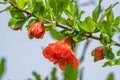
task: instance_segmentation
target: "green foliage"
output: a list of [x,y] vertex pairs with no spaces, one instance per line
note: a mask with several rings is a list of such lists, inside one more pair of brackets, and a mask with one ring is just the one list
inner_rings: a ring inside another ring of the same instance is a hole
[[111,27],[115,30],[120,32],[120,28],[118,26],[120,23],[120,16],[119,16],[117,17],[116,17],[112,24],[113,27]]
[[85,20],[81,23],[80,28],[87,32],[92,33],[93,33],[94,29],[95,29],[95,25],[96,25],[94,21],[93,21],[91,17],[88,16]]
[[8,24],[9,27],[13,29],[13,28],[17,28],[22,29],[23,24],[24,26],[25,20],[21,20],[23,19],[19,20],[14,18],[11,18]]
[[114,33],[111,27],[108,23],[108,22],[103,20],[103,22],[102,20],[99,24],[98,22],[98,27],[100,28],[102,32],[106,34],[110,37],[112,37]]
[[64,38],[63,36],[54,29],[50,29],[50,32],[53,38],[57,40],[60,40]]
[[120,57],[119,59],[115,59],[114,61],[114,65],[120,65]]
[[37,17],[38,19],[42,17],[40,16],[43,16],[45,10],[45,6],[43,4],[42,0],[39,0],[35,2],[33,10],[33,15]]
[[1,80],[3,75],[5,72],[5,64],[6,62],[4,58],[3,58],[1,59],[0,60],[0,80]]
[[73,40],[77,43],[78,43],[86,39],[85,35],[84,37],[85,33],[84,31],[80,31],[78,32],[73,36]]
[[23,12],[19,10],[12,6],[10,6],[9,11],[11,15],[11,17],[18,19],[25,19],[26,18]]
[[25,4],[29,1],[31,0],[17,0],[17,7],[22,10],[25,6]]
[[120,50],[117,51],[117,56],[120,56]]
[[51,79],[49,80],[57,80],[56,74],[57,70],[56,68],[53,68],[51,74]]
[[78,69],[74,69],[72,65],[68,65],[65,67],[64,74],[64,80],[77,80],[77,75],[78,77],[77,73],[78,75]]
[[112,73],[110,73],[107,78],[106,80],[116,80],[114,78],[114,74]]
[[32,74],[35,78],[35,80],[41,80],[41,78],[39,74],[37,72],[33,71]]
[[101,7],[101,2],[104,0],[99,0],[99,2],[98,6],[95,6],[97,7],[93,10],[92,15],[94,21],[97,22],[98,19],[102,10]]
[[101,33],[100,36],[100,41],[103,45],[107,46],[110,42],[110,38],[107,34],[103,33]]
[[109,60],[113,60],[115,58],[114,53],[113,53],[111,48],[107,47],[105,47],[104,52],[104,57]]
[[46,0],[46,5],[47,3],[48,7],[49,5],[54,15],[53,17],[57,20],[59,20],[59,18],[63,12],[66,7],[67,7],[70,2],[70,0]]

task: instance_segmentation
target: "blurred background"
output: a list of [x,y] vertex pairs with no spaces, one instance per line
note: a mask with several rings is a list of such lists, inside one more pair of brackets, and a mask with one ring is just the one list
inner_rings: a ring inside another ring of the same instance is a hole
[[[34,80],[34,78],[32,74],[32,71],[35,71],[42,75],[40,76],[43,78],[44,78],[51,73],[51,71],[52,67],[59,67],[56,65],[54,65],[46,59],[44,57],[42,54],[42,51],[49,43],[54,42],[55,42],[54,38],[53,40],[47,31],[43,39],[34,39],[30,40],[28,37],[28,34],[26,28],[24,27],[22,31],[14,31],[8,27],[8,23],[10,16],[8,12],[5,12],[0,14],[0,58],[3,58],[3,56],[6,60],[6,69],[5,73],[3,77],[3,80],[28,80],[29,78]],[[107,75],[111,72],[113,72],[115,75],[115,80],[120,80],[120,66],[106,67],[103,68],[102,66],[104,62],[104,60],[94,63],[93,58],[91,55],[91,51],[98,46],[102,45],[98,42],[100,41],[92,40],[92,42],[90,43],[88,48],[86,52],[85,53],[85,58],[83,63],[80,63],[79,68],[84,68],[83,76],[83,80],[106,80]],[[91,16],[92,14],[93,9],[94,9],[98,2],[98,0],[77,0],[78,2],[79,9],[85,11],[85,13],[82,18],[83,20],[87,15]],[[76,54],[78,58],[82,55],[83,49],[86,41],[84,41],[79,44],[76,51]],[[104,9],[110,5],[116,2],[120,2],[120,0],[103,0],[102,4],[102,8]],[[120,15],[120,4],[118,4],[113,10],[116,16]],[[58,80],[62,80],[61,74],[62,76],[62,71],[58,68],[58,72],[57,74],[59,78]],[[120,42],[119,37],[120,34],[116,33],[117,34],[113,37],[115,41]],[[120,47],[113,46],[114,52],[116,52]],[[0,5],[0,10],[4,9],[7,6],[3,5]],[[96,33],[95,35],[97,35]],[[3,0],[0,0],[1,1]]]

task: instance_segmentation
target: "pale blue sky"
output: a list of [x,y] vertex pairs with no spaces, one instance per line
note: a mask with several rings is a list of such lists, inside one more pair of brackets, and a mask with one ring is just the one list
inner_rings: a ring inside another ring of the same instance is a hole
[[[41,39],[34,39],[32,40],[28,39],[27,32],[26,28],[24,26],[22,31],[14,31],[7,27],[9,26],[7,25],[10,17],[9,13],[3,13],[1,14],[0,15],[0,58],[3,57],[5,57],[7,61],[6,66],[6,73],[3,79],[4,80],[25,80],[29,78],[33,78],[34,79],[31,73],[33,72],[31,71],[36,71],[41,74],[43,78],[49,74],[51,70],[54,65],[46,59],[43,56],[41,52],[43,48],[47,46],[50,42],[55,42],[55,40],[52,40],[52,39],[48,33],[46,33],[44,38],[40,40]],[[84,63],[79,66],[81,67],[85,67],[84,76],[84,80],[105,80],[105,79],[109,72],[114,72],[115,74],[116,80],[120,80],[120,75],[119,77],[120,71],[120,66],[108,67],[103,68],[102,66],[104,61],[105,60],[95,63],[93,62],[93,58],[90,53],[96,47],[100,45],[101,45],[98,41],[94,40],[91,44],[89,49],[87,51],[85,61]],[[91,16],[91,12],[95,6],[91,5],[88,7],[83,7],[79,8],[86,11],[86,12],[84,16],[89,15]],[[104,9],[106,7],[110,5],[108,4],[114,3],[118,1],[120,2],[120,0],[103,0],[103,4],[102,5]],[[76,53],[78,57],[81,54],[83,45],[84,45],[84,42],[83,42],[81,43],[80,43],[79,47]],[[115,15],[120,15],[120,4],[114,8]],[[114,37],[117,42],[118,40],[118,35],[117,33]],[[117,47],[113,47],[115,52],[118,49],[120,48]],[[5,7],[0,5],[0,10],[5,8]],[[62,73],[61,72],[58,68],[59,71],[58,76]],[[86,2],[90,0],[85,0],[81,2]],[[61,80],[61,79],[62,78],[58,79]]]

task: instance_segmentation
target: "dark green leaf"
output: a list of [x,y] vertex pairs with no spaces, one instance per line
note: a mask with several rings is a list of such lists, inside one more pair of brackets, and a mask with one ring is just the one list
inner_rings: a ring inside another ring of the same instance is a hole
[[35,80],[41,80],[41,78],[39,74],[37,72],[33,71],[32,74],[35,78]]
[[107,47],[105,47],[104,52],[104,57],[109,60],[113,60],[115,58],[114,53],[113,53],[111,48]]
[[14,26],[14,28],[22,28],[25,22],[25,20],[19,20]]
[[101,9],[101,2],[104,0],[99,0],[99,4],[98,5],[94,10],[92,13],[92,14],[93,19],[96,23],[102,10]]
[[51,74],[51,80],[57,80],[56,74],[57,70],[56,68],[53,68]]
[[120,50],[117,51],[117,56],[120,56]]
[[44,80],[49,80],[48,76],[46,77],[45,78]]
[[92,18],[88,16],[80,25],[80,28],[87,32],[93,33],[92,32],[94,31],[96,23],[95,25],[95,22],[91,19]]
[[64,74],[64,80],[77,80],[78,74],[78,69],[74,69],[72,65],[68,65],[65,67]]
[[112,73],[110,73],[107,78],[106,80],[114,80],[114,74]]
[[38,0],[40,1],[36,1],[33,11],[33,14],[39,19],[42,15],[43,17],[43,14],[45,10],[45,6],[43,4],[42,0]]
[[10,9],[10,13],[13,18],[20,19],[25,19],[26,18],[23,12],[19,10],[18,10],[15,8],[11,6]]
[[1,59],[0,60],[0,79],[1,79],[5,71],[5,59],[3,58]]

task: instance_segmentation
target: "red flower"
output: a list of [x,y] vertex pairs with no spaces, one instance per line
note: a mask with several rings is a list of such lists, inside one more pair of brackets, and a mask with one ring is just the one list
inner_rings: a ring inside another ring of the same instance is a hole
[[68,38],[67,38],[58,42],[54,43],[51,43],[47,46],[49,47],[47,47],[43,50],[43,54],[45,58],[46,58],[55,64],[58,63],[60,68],[60,69],[64,70],[65,65],[70,64],[72,64],[74,68],[77,68],[79,64],[79,63],[76,57],[75,56],[73,51],[72,50],[72,45],[71,41],[72,43],[72,38],[70,37]]
[[28,30],[28,36],[31,37],[33,36],[38,39],[40,38],[44,38],[43,37],[45,33],[45,29],[43,23],[42,25],[42,21],[38,22],[36,22],[32,24],[31,25],[29,29]]
[[96,60],[100,60],[104,59],[103,50],[104,50],[104,46],[101,46],[97,47],[94,51],[94,57]]

